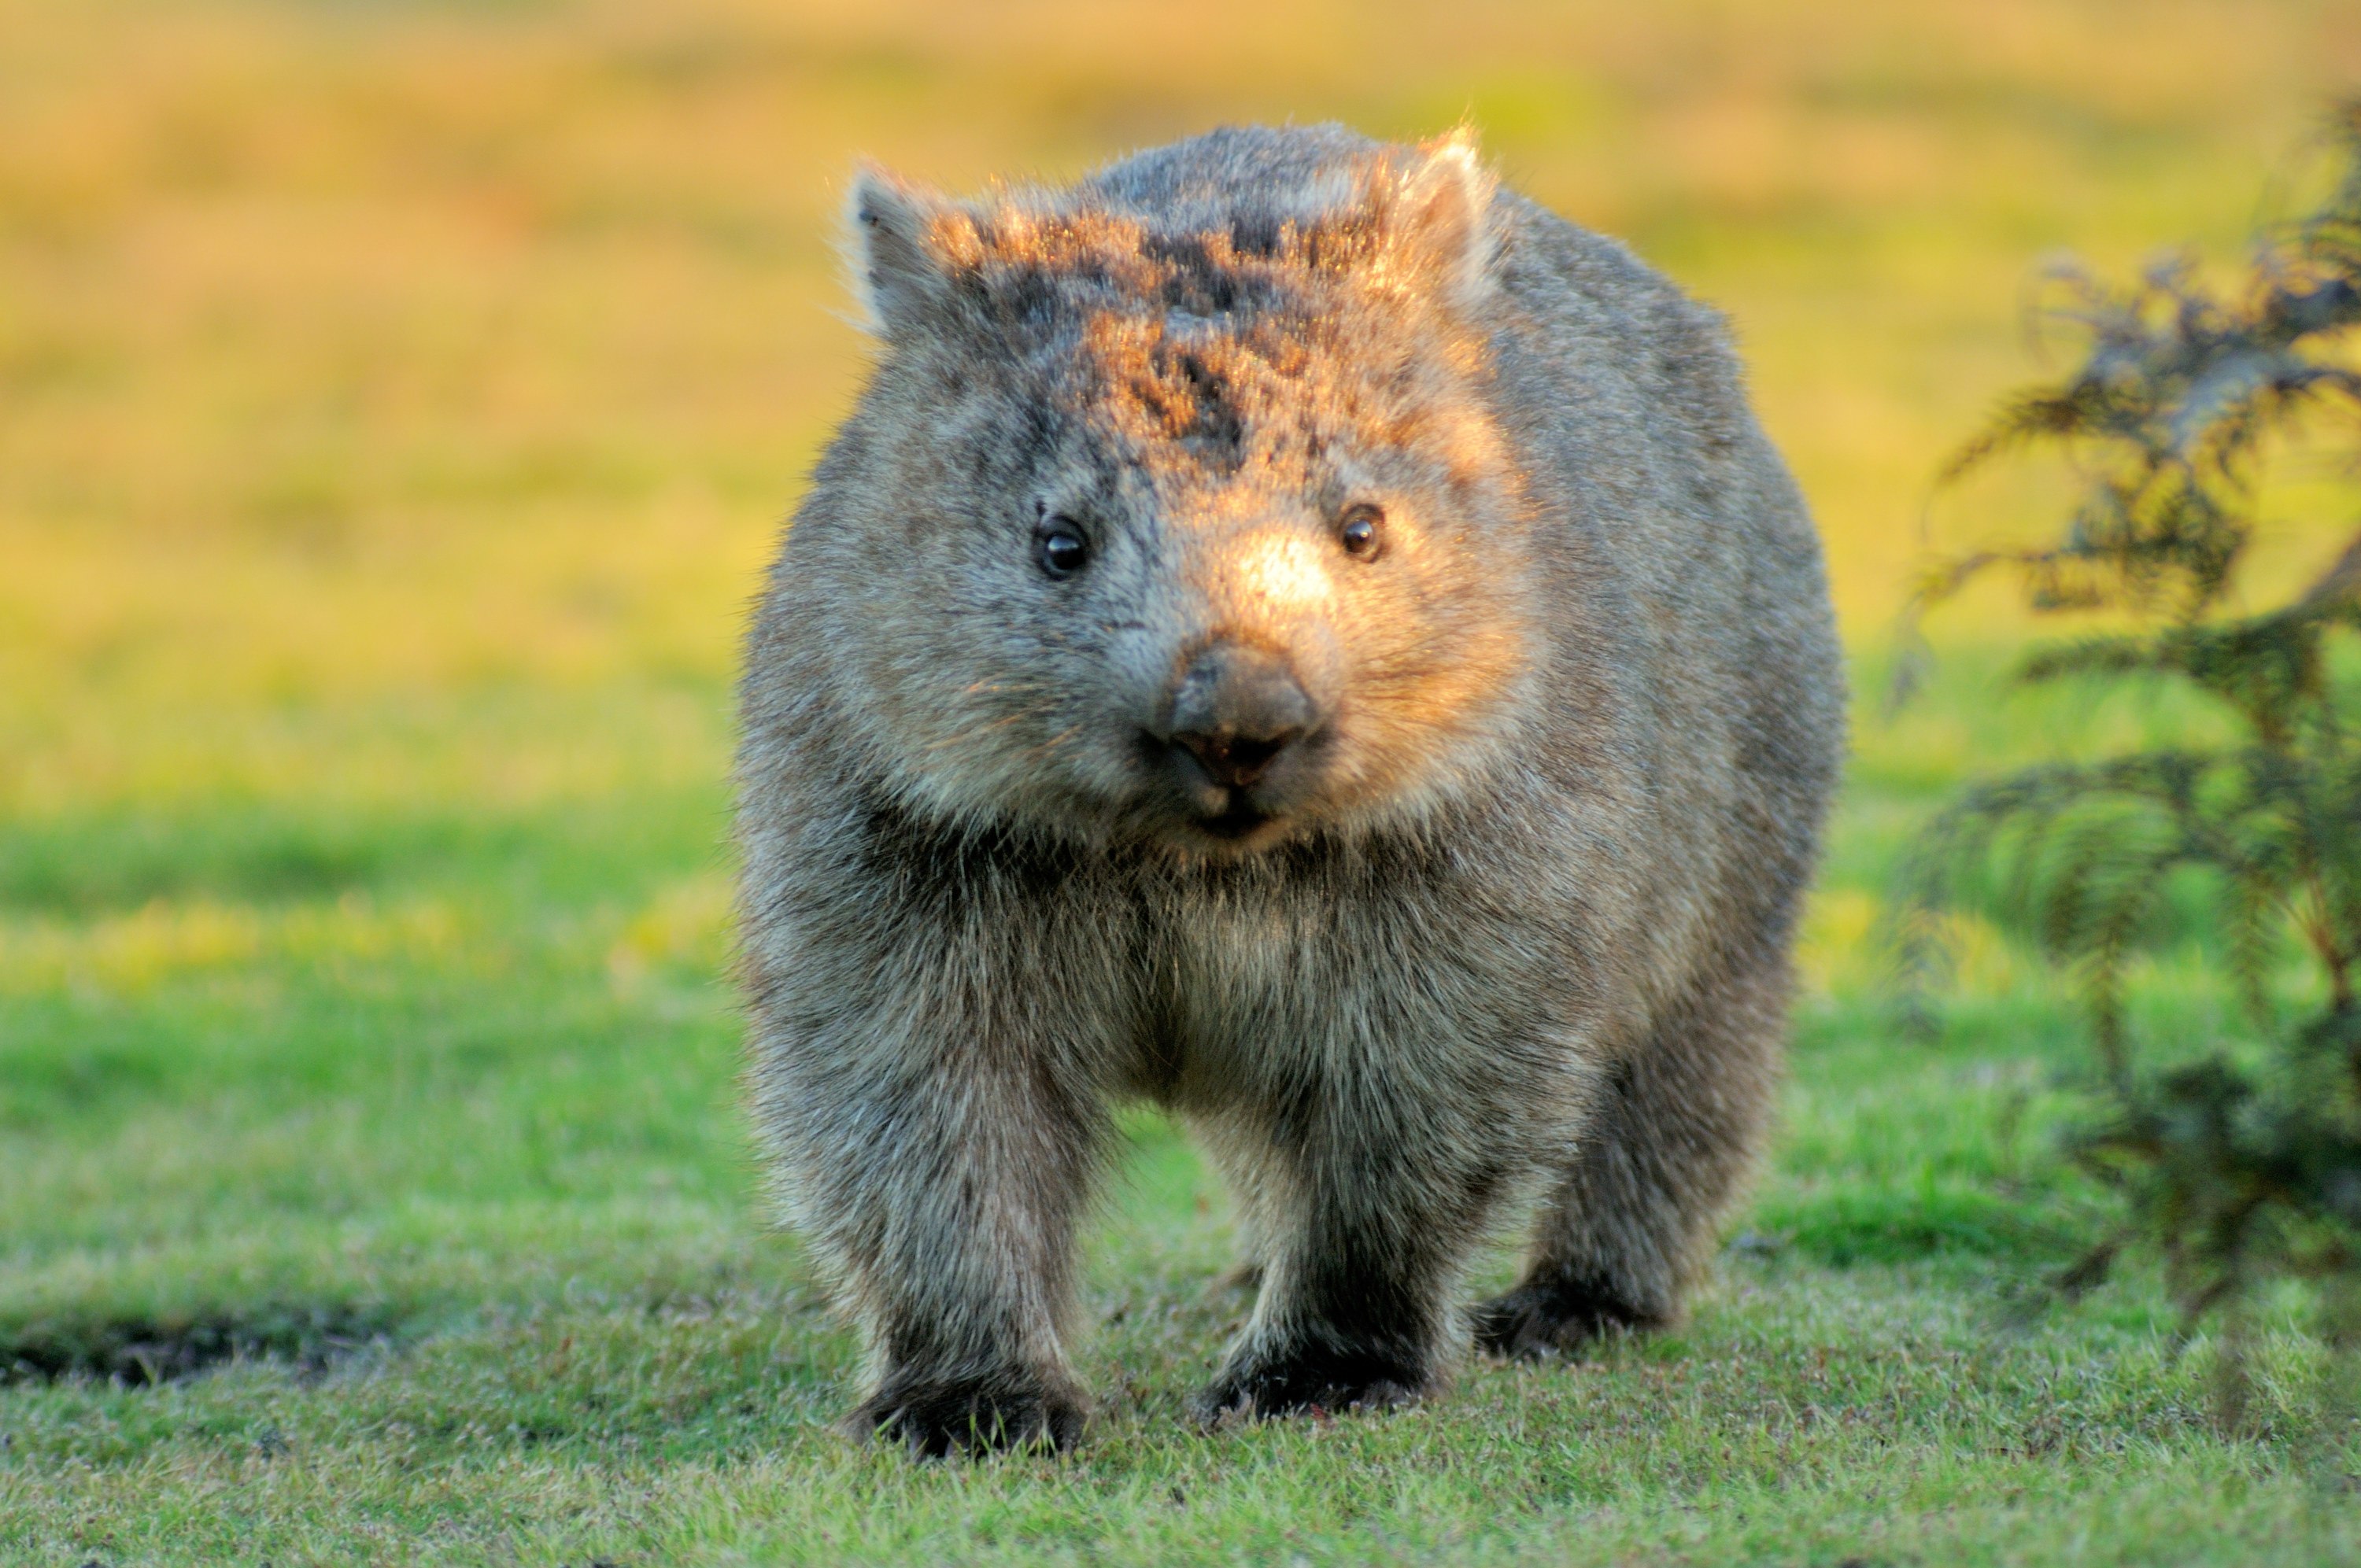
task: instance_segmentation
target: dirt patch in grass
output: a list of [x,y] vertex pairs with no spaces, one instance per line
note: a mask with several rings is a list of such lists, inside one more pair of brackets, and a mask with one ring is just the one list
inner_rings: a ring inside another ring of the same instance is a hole
[[402,1323],[400,1315],[384,1307],[343,1303],[269,1302],[181,1314],[55,1316],[0,1326],[0,1385],[91,1379],[135,1388],[181,1381],[233,1363],[266,1361],[288,1365],[314,1377],[358,1353],[392,1344]]

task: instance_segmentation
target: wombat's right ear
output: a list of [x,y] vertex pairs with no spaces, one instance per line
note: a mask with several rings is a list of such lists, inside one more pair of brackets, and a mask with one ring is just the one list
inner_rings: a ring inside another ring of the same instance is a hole
[[891,342],[939,324],[952,300],[949,271],[976,242],[973,223],[948,203],[872,166],[863,166],[855,179],[848,211],[848,256],[854,287],[873,332]]
[[1495,182],[1480,161],[1473,129],[1464,126],[1418,148],[1420,158],[1402,179],[1387,221],[1394,248],[1405,256],[1411,270],[1431,278],[1444,298],[1462,307],[1472,305],[1485,292],[1492,247],[1488,214]]

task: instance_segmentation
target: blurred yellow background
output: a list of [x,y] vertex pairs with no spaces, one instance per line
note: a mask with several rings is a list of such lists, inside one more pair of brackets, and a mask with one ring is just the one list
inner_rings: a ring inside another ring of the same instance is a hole
[[2230,258],[2328,96],[2361,79],[2361,6],[2322,0],[1500,5],[802,3],[135,3],[0,0],[0,808],[37,811],[141,787],[139,733],[214,715],[512,685],[593,695],[608,681],[722,678],[761,558],[859,372],[863,344],[839,313],[834,210],[857,157],[960,191],[996,175],[1066,177],[1112,154],[1233,120],[1339,118],[1379,135],[1426,136],[1468,115],[1510,180],[1580,223],[1616,233],[1735,318],[1762,408],[1822,519],[1848,631],[1872,633],[1899,603],[1934,467],[2004,389],[2030,373],[2017,308],[2035,262],[2063,248],[2118,269],[2182,239]]

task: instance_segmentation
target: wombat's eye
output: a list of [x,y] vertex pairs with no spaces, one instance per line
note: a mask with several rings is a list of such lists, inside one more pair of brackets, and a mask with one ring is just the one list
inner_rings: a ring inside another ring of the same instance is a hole
[[1092,552],[1089,541],[1077,525],[1063,516],[1052,515],[1038,525],[1035,536],[1035,560],[1042,571],[1050,577],[1062,579],[1075,575],[1088,564]]
[[1347,554],[1365,561],[1376,559],[1382,553],[1384,515],[1380,508],[1364,503],[1353,506],[1345,512],[1339,527],[1339,540]]

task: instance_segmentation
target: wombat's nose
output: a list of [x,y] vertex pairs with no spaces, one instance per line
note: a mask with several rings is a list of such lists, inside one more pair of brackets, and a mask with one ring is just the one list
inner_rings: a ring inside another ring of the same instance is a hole
[[1174,695],[1170,727],[1160,739],[1189,753],[1213,782],[1226,788],[1243,788],[1255,783],[1286,748],[1310,731],[1317,717],[1312,702],[1281,657],[1260,649],[1223,642],[1200,652],[1186,667]]

